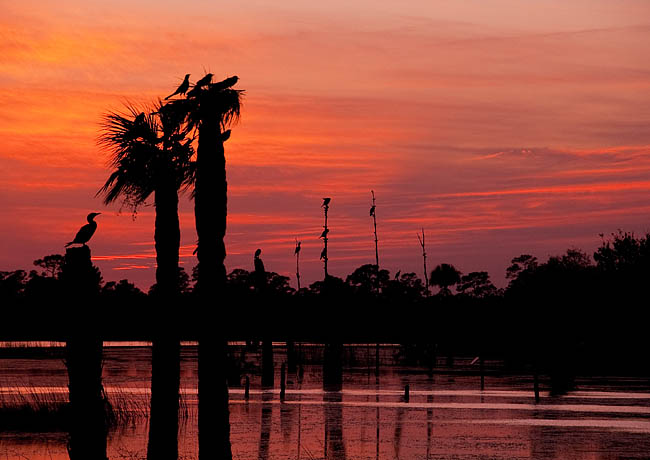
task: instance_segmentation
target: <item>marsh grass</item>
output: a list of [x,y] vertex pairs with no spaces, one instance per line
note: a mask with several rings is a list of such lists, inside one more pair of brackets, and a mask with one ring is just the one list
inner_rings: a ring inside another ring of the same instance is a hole
[[[45,432],[53,432],[68,431],[70,424],[70,409],[67,391],[54,387],[47,389],[25,386],[6,391],[0,390],[0,431]],[[149,418],[149,395],[135,395],[120,388],[112,387],[109,394],[104,392],[104,402],[107,427],[114,429],[120,426],[132,425]],[[189,418],[190,410],[181,398],[181,408],[179,416],[184,419]]]

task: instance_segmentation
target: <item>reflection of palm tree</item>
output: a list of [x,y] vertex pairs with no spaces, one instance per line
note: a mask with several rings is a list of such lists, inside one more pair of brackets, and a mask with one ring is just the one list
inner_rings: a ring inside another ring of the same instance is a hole
[[[185,97],[171,102],[171,112],[186,122],[187,129],[198,132],[198,143],[196,163],[196,178],[194,191],[196,228],[198,239],[197,257],[199,262],[197,285],[204,310],[207,306],[214,307],[225,288],[226,272],[224,263],[226,255],[224,240],[226,231],[227,205],[227,190],[224,143],[230,136],[229,126],[238,120],[242,90],[231,89],[238,81],[238,77],[231,77],[221,82],[210,83],[212,76],[206,75]],[[224,360],[214,354],[225,351],[224,345],[199,339],[199,458],[232,458],[229,436],[227,387],[224,375],[218,367]],[[214,427],[212,421],[218,412],[223,421],[215,431],[206,432],[208,426]],[[205,331],[201,337],[214,337],[214,331]]]
[[346,456],[345,445],[343,435],[343,420],[342,393],[339,391],[325,391],[323,395],[324,410],[325,438],[324,444],[325,454],[325,458],[337,460],[345,460]]
[[[190,161],[193,151],[189,142],[181,143],[184,138],[180,124],[165,116],[161,106],[156,114],[145,115],[130,107],[132,117],[111,113],[105,116],[100,144],[111,151],[111,164],[114,170],[98,193],[104,196],[106,205],[122,197],[125,204],[135,209],[154,194],[155,211],[156,285],[156,295],[168,300],[178,294],[180,231],[178,212],[178,192],[182,187],[190,185],[192,178],[192,169]],[[148,457],[177,459],[177,441],[178,425],[180,345],[177,339],[156,335],[152,349],[152,390],[150,432]]]

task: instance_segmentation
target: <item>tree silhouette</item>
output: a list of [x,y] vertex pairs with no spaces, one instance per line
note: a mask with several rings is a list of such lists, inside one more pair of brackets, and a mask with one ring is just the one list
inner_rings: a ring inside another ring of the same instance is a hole
[[488,272],[483,271],[479,272],[473,272],[462,276],[459,283],[456,288],[457,291],[462,294],[477,298],[482,298],[494,296],[498,294],[498,290],[490,280]]
[[353,273],[347,276],[346,282],[352,289],[355,294],[360,295],[369,296],[375,294],[383,289],[389,281],[389,272],[386,270],[379,270],[376,264],[366,264],[355,269]]
[[[208,306],[212,307],[225,299],[226,271],[224,262],[226,255],[225,242],[227,211],[227,188],[224,143],[230,136],[229,127],[239,120],[241,98],[243,91],[232,89],[239,79],[235,76],[216,83],[211,83],[212,74],[207,74],[187,93],[185,98],[174,100],[164,107],[170,118],[185,121],[186,131],[199,133],[196,162],[196,178],[194,186],[195,220],[198,242],[197,252],[198,272],[196,287],[206,316]],[[199,458],[232,458],[229,434],[228,394],[224,371],[226,344],[223,340],[210,338],[215,336],[213,330],[202,332],[199,344]]]
[[34,265],[40,267],[45,271],[40,275],[53,278],[57,278],[60,274],[65,260],[64,256],[60,254],[53,254],[42,257],[42,259],[38,259],[33,262]]
[[[158,298],[172,303],[179,295],[179,266],[180,228],[178,212],[178,191],[192,185],[194,168],[191,159],[194,151],[187,137],[181,120],[159,103],[156,112],[140,113],[132,106],[128,107],[131,117],[112,112],[105,115],[102,133],[98,142],[111,153],[110,165],[115,168],[98,194],[104,196],[104,202],[108,204],[122,198],[124,204],[135,210],[154,194],[155,213],[156,285],[154,292]],[[148,457],[176,459],[178,455],[177,441],[180,376],[179,372],[180,342],[163,325],[155,334],[152,346],[152,390],[150,431],[148,451]],[[169,317],[168,326],[173,323]]]
[[439,286],[440,290],[439,294],[444,296],[451,295],[451,290],[448,288],[460,282],[460,278],[461,272],[456,269],[453,265],[443,263],[437,266],[431,273],[429,279],[429,284],[435,286]]

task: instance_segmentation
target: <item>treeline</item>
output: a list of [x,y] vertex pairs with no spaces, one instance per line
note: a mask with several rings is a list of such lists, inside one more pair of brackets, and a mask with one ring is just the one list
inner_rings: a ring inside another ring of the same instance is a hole
[[[650,272],[650,234],[639,238],[626,232],[618,232],[604,239],[592,257],[577,249],[570,249],[564,254],[541,261],[534,256],[525,254],[514,258],[506,273],[509,284],[505,289],[495,288],[487,272],[461,273],[450,264],[439,264],[429,275],[430,288],[414,273],[391,273],[372,264],[363,265],[344,278],[331,276],[298,291],[289,285],[289,278],[273,272],[236,269],[228,274],[225,292],[215,310],[238,322],[232,330],[242,334],[266,334],[268,328],[274,328],[274,333],[310,337],[326,336],[334,333],[360,339],[385,335],[389,338],[404,335],[427,337],[434,333],[468,335],[467,330],[484,329],[509,336],[537,333],[572,337],[579,341],[600,333],[603,340],[607,337],[621,337],[642,327],[648,299],[648,276]],[[35,270],[0,272],[0,296],[5,314],[12,312],[47,314],[54,319],[65,308],[58,306],[64,295],[61,290],[64,256],[50,255],[34,262]],[[127,280],[104,283],[98,268],[95,279],[100,293],[99,304],[87,305],[88,310],[97,309],[97,315],[120,316],[124,322],[145,321],[159,309],[178,309],[179,327],[183,325],[183,318],[192,315],[196,307],[196,267],[191,275],[180,269],[178,277],[181,291],[180,306],[165,305],[163,299],[156,299],[157,286],[153,285],[146,294]]]

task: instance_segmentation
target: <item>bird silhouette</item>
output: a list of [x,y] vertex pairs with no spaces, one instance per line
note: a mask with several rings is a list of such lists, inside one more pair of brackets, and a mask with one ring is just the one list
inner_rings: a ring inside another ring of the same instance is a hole
[[261,282],[263,277],[264,277],[265,272],[265,268],[263,262],[260,257],[259,257],[261,253],[261,249],[257,249],[255,253],[254,260],[254,267],[255,273],[258,279],[258,282]]
[[299,241],[297,241],[294,253],[294,255],[296,255],[300,252],[301,248],[301,242]]
[[322,233],[319,238],[325,238],[329,232],[329,229],[326,228]]
[[97,224],[94,220],[95,217],[102,213],[89,213],[87,218],[88,223],[80,228],[75,237],[73,241],[66,243],[65,248],[73,244],[82,244],[85,246],[88,241],[90,240],[97,228]]
[[145,113],[143,112],[142,111],[139,115],[138,114],[134,120],[134,125],[137,125],[135,126],[142,124],[145,120]]
[[329,204],[331,200],[331,198],[323,198],[323,205],[322,203],[321,207],[327,207]]
[[375,210],[376,206],[374,205],[372,205],[372,207],[370,209],[369,215],[372,216],[376,215],[375,214]]
[[394,278],[396,279],[394,280],[399,280],[400,274],[401,274],[401,270],[398,270],[397,273],[396,273]]
[[197,81],[194,87],[194,89],[201,88],[211,83],[211,82],[213,75],[212,73],[207,73],[204,77]]
[[321,261],[322,259],[326,258],[327,254],[327,252],[325,248],[324,248],[321,253],[320,256]]
[[227,78],[220,82],[214,83],[212,84],[211,88],[212,90],[221,91],[221,90],[229,88],[235,85],[238,81],[238,76],[233,76],[228,78]]
[[190,74],[186,74],[183,81],[176,90],[175,92],[165,98],[165,100],[166,100],[178,94],[185,94],[189,88],[189,80]]
[[205,76],[195,83],[194,87],[187,93],[187,97],[191,98],[197,96],[197,95],[203,87],[209,85],[211,81],[213,74],[209,73],[205,75]]

